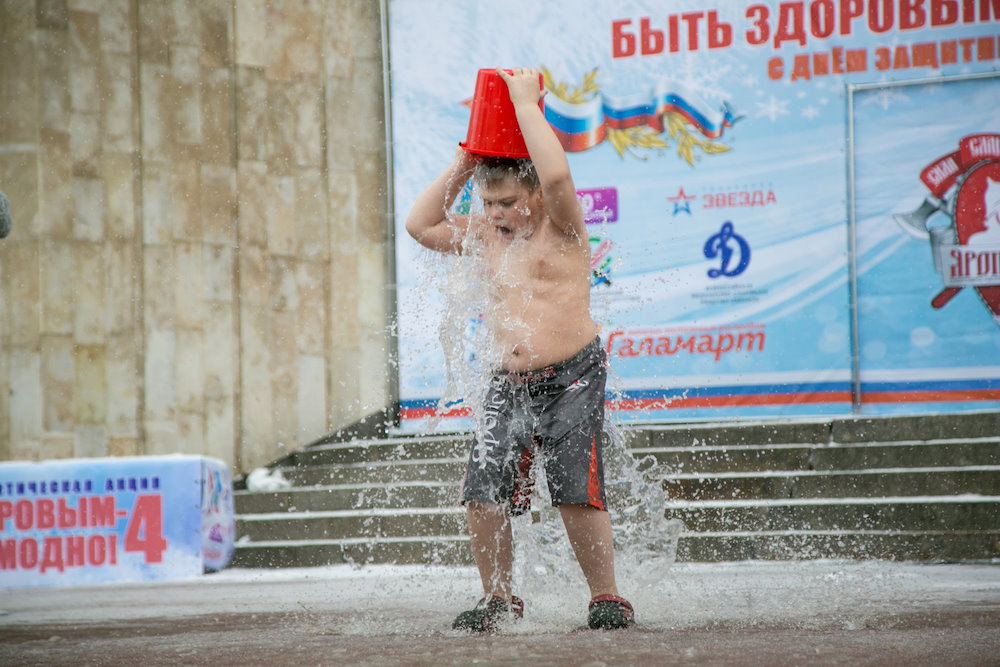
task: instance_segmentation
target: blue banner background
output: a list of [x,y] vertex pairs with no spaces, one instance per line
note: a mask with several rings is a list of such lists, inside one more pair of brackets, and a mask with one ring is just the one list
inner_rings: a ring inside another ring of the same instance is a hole
[[[729,107],[739,118],[715,143],[729,150],[712,154],[694,147],[690,162],[682,156],[681,138],[663,132],[664,148],[633,147],[620,155],[610,141],[568,155],[578,190],[615,188],[618,202],[617,221],[593,225],[593,238],[612,241],[609,281],[592,288],[593,309],[611,354],[613,405],[633,420],[698,419],[850,413],[853,408],[855,342],[861,352],[861,370],[912,370],[917,377],[928,367],[915,362],[906,342],[923,325],[927,299],[909,304],[907,290],[929,277],[920,245],[888,239],[869,248],[868,220],[881,217],[885,235],[900,235],[889,208],[872,200],[920,203],[918,171],[941,153],[924,139],[941,139],[946,152],[962,131],[1000,129],[996,103],[969,109],[970,97],[997,100],[982,82],[937,87],[931,113],[919,114],[917,96],[907,100],[890,91],[859,93],[853,112],[848,107],[848,86],[997,71],[998,57],[935,67],[908,62],[906,67],[878,69],[877,61],[918,44],[989,36],[996,43],[997,21],[907,30],[871,31],[865,16],[853,22],[849,34],[756,46],[749,44],[746,2],[590,2],[584,11],[572,1],[487,3],[389,1],[401,404],[405,428],[421,428],[449,386],[442,344],[456,333],[436,326],[452,316],[438,287],[449,280],[448,263],[419,248],[402,226],[417,194],[451,161],[457,142],[464,140],[476,71],[481,67],[529,65],[547,68],[556,80],[578,87],[594,69],[600,94],[615,98],[645,94],[676,81],[711,108]],[[702,20],[699,47],[689,49],[685,27],[678,52],[614,58],[613,21],[629,20],[627,31],[641,39],[640,21],[665,31],[669,16],[711,11],[734,28],[731,45],[709,50]],[[997,326],[971,305],[947,309],[956,322],[941,330],[938,345],[920,348],[938,360],[933,366],[968,374],[969,361],[941,354],[942,348],[968,355],[987,377],[996,357]],[[765,332],[764,349],[624,356],[626,336],[637,350],[643,339],[694,335],[717,347],[727,326]],[[858,123],[859,281],[860,340],[852,338],[848,158],[850,114]],[[728,222],[750,251],[749,265],[738,276],[709,277],[721,260],[704,256],[705,246]],[[865,51],[864,70],[848,74],[802,72],[795,69],[825,52],[829,64],[837,50]],[[1000,408],[1000,401],[921,401],[864,404],[865,412]],[[915,133],[903,151],[897,145],[905,133],[888,132],[897,114],[904,128],[917,116],[937,130]],[[776,23],[783,2],[762,2]],[[474,332],[477,312],[459,315]],[[876,359],[874,340],[882,340],[888,353]],[[891,309],[878,301],[881,290],[890,291]],[[444,423],[459,429],[468,424],[457,418]]]

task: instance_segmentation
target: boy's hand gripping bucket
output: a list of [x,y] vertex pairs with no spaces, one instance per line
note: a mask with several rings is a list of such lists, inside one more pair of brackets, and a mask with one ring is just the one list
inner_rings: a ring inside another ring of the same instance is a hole
[[[506,83],[494,69],[480,69],[478,72],[466,141],[460,144],[467,152],[478,155],[517,158],[528,158],[529,154],[519,127]],[[539,90],[543,88],[542,77],[539,74]],[[539,108],[544,109],[543,102],[540,98]]]

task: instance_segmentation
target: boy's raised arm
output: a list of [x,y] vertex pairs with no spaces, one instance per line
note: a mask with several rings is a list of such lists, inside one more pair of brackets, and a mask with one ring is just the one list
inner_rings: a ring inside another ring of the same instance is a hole
[[496,70],[506,83],[524,141],[538,176],[542,191],[552,222],[565,233],[573,234],[582,239],[587,237],[582,210],[577,199],[575,187],[564,150],[538,106],[538,101],[545,93],[538,88],[538,70],[533,68],[514,68],[511,75],[500,68]]
[[417,242],[426,247],[439,252],[461,252],[461,246],[468,224],[468,216],[449,214],[448,211],[472,174],[475,159],[460,147],[456,151],[455,159],[418,197],[406,220],[406,230]]

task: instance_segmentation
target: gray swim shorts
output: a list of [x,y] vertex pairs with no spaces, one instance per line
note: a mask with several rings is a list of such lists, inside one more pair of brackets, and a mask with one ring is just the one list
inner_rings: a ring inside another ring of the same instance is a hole
[[607,358],[599,337],[568,360],[540,369],[521,373],[502,371],[492,377],[481,413],[478,417],[474,443],[469,458],[461,496],[462,504],[473,501],[509,504],[512,516],[522,514],[530,509],[535,457],[543,464],[553,505],[586,504],[605,510],[602,444]]

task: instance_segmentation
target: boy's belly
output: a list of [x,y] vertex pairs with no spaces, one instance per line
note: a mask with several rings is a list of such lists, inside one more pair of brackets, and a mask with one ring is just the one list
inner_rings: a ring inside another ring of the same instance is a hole
[[504,369],[514,372],[523,372],[540,368],[569,359],[596,338],[598,328],[586,310],[581,313],[561,312],[556,308],[546,309],[541,312],[528,312],[516,323],[512,322],[505,326],[501,322],[496,332],[501,354],[501,363]]

